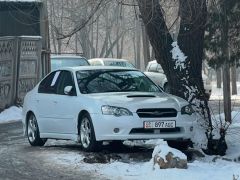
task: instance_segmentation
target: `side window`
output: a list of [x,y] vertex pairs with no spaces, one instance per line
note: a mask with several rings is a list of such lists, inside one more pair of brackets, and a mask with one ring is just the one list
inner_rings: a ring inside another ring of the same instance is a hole
[[73,90],[72,95],[76,95],[76,91],[73,79],[72,73],[68,71],[62,71],[62,72],[59,78],[59,82],[57,86],[57,94],[64,95],[65,95],[64,92],[64,88],[67,86],[72,86],[73,88]]
[[149,68],[149,72],[157,72],[157,65],[159,64],[156,63],[152,63],[154,64],[151,64]]
[[58,80],[58,76],[59,78],[60,71],[55,71],[57,72],[53,72],[46,77],[40,84],[38,89],[38,93],[41,93],[52,94],[56,93],[56,87]]

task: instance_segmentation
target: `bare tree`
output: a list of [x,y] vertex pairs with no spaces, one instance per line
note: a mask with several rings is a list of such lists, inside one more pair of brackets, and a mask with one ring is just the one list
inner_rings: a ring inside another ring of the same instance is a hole
[[[150,1],[146,0],[137,0],[143,21],[145,25],[152,46],[155,52],[156,61],[161,64],[169,82],[172,93],[185,99],[194,105],[196,110],[201,116],[203,120],[202,122],[206,129],[206,133],[208,140],[208,147],[210,151],[214,150],[212,131],[213,129],[210,112],[204,89],[202,78],[202,70],[203,48],[204,36],[207,12],[206,0],[180,0],[179,5],[180,27],[177,42],[174,42],[165,21],[163,10],[158,0],[154,0]],[[224,154],[226,149],[218,149],[220,154]],[[222,141],[224,145],[226,141]]]

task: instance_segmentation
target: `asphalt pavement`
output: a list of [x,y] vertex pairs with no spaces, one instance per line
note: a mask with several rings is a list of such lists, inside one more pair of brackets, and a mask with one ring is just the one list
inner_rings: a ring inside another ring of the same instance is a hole
[[[67,150],[59,146],[49,148],[50,147],[31,147],[25,137],[23,137],[23,133],[21,121],[12,123],[0,124],[0,180],[56,180],[60,180],[64,179],[71,180],[80,180],[99,179],[96,174],[91,172],[87,172],[70,168],[64,168],[48,161],[44,158],[44,154],[48,153],[49,151],[56,152],[60,150]],[[76,151],[77,145],[73,148],[67,149],[69,151],[73,150]]]

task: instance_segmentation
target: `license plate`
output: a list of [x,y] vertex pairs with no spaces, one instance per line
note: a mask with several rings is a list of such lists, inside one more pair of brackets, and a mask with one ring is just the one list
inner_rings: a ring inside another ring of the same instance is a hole
[[149,129],[162,128],[175,128],[176,126],[176,121],[170,120],[165,120],[163,121],[144,121],[144,125],[143,123],[145,129]]

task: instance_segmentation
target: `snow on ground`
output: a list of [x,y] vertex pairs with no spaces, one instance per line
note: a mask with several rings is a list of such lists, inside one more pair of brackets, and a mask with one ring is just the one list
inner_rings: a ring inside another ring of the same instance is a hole
[[[175,180],[181,179],[188,180],[204,180],[208,179],[215,180],[232,180],[234,176],[240,175],[240,164],[236,162],[226,161],[228,160],[222,160],[220,157],[216,158],[216,156],[207,156],[203,158],[200,158],[191,163],[188,163],[188,169],[159,169],[156,164],[155,167],[153,163],[153,159],[151,159],[147,162],[135,162],[127,163],[116,161],[112,161],[106,164],[102,164],[98,163],[94,164],[83,163],[84,156],[76,152],[63,152],[57,155],[53,152],[50,153],[52,154],[48,154],[46,159],[51,162],[55,164],[61,165],[67,168],[72,167],[77,170],[80,169],[89,172],[93,172],[99,175],[103,178],[109,179],[130,180],[143,180],[147,179],[156,180],[162,179]],[[162,141],[154,141],[163,146],[163,151],[168,149],[166,142]],[[154,140],[150,142],[145,142],[148,143],[153,144]],[[154,149],[153,156],[155,152],[159,150]],[[239,154],[239,144],[237,151]],[[214,157],[217,160],[213,161]],[[224,158],[228,158],[227,156]]]
[[[223,88],[217,88],[217,86],[216,82],[212,82],[212,94],[210,98],[212,100],[224,99],[223,98]],[[239,101],[240,97],[240,82],[237,82],[237,93],[239,94],[235,95],[232,95],[231,98],[233,100],[238,99]]]
[[22,108],[20,107],[13,106],[9,108],[4,110],[4,111],[0,113],[0,123],[5,123],[13,121],[20,121],[22,117]]
[[[54,166],[58,165],[67,168],[71,168],[83,170],[96,173],[102,178],[99,179],[108,179],[131,180],[143,180],[147,179],[156,180],[162,179],[173,180],[179,179],[190,180],[204,180],[208,179],[215,180],[232,180],[234,175],[236,177],[240,176],[240,111],[236,110],[232,112],[233,120],[233,124],[229,128],[227,132],[226,139],[228,146],[227,154],[223,157],[213,156],[207,156],[188,163],[188,169],[158,169],[156,165],[153,165],[153,159],[148,159],[150,160],[145,162],[129,161],[132,163],[126,163],[113,160],[106,164],[89,164],[84,162],[83,159],[85,158],[84,154],[77,151],[71,151],[63,150],[60,152],[51,151],[47,153],[44,151],[44,157]],[[14,106],[0,113],[0,123],[7,122],[14,120],[21,120],[21,113],[22,109]],[[147,147],[158,144],[162,145],[164,154],[167,148],[168,150],[166,142],[162,141],[151,141],[143,142],[143,141],[126,142],[125,145],[141,145]],[[215,84],[213,82],[213,92],[210,100],[222,99],[222,89],[217,89]],[[233,99],[240,99],[240,94],[231,98]],[[218,120],[220,115],[223,120],[223,114],[215,116]],[[238,92],[240,92],[240,83],[238,83]],[[153,154],[157,151],[160,149],[154,149]],[[222,158],[228,159],[226,161]]]

